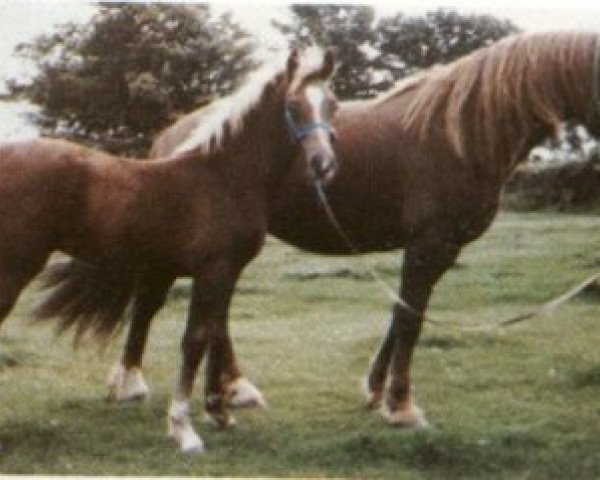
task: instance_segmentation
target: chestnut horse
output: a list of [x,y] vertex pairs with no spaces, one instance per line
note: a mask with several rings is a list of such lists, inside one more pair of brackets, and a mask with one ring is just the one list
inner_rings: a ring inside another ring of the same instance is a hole
[[[555,132],[561,121],[574,120],[585,124],[592,133],[600,134],[599,42],[595,33],[560,32],[514,35],[445,66],[437,66],[399,82],[391,91],[374,100],[342,102],[334,121],[339,140],[334,147],[341,167],[327,189],[328,199],[344,230],[361,252],[406,249],[401,274],[400,296],[412,309],[394,305],[389,330],[372,362],[366,383],[368,405],[379,409],[390,424],[419,427],[427,425],[426,418],[410,396],[410,364],[432,288],[454,262],[462,247],[484,233],[496,215],[502,185],[532,147]],[[324,254],[353,254],[336,230],[312,190],[292,168],[269,203],[269,232],[288,243],[308,251]],[[231,386],[229,394],[236,403],[262,403],[262,395],[239,373],[230,338],[222,340],[223,351],[214,353],[228,359],[221,376]],[[136,342],[137,349],[126,349],[124,357],[130,371],[140,375],[141,349],[148,331],[148,325],[131,330],[128,345]],[[171,128],[181,128],[180,137],[186,138],[191,123],[203,121],[200,110]],[[163,149],[164,136],[156,142]],[[172,129],[166,133],[173,139]]]
[[206,403],[208,411],[220,425],[232,421],[226,412],[220,376],[229,360],[219,354],[222,340],[227,337],[228,311],[235,284],[244,266],[259,252],[265,238],[268,221],[268,206],[272,193],[296,158],[302,158],[306,181],[315,178],[325,181],[333,175],[336,163],[331,144],[330,120],[335,102],[327,81],[334,68],[332,54],[307,57],[292,53],[281,70],[261,69],[239,92],[216,103],[202,125],[194,130],[191,141],[169,156],[145,162],[114,157],[61,140],[38,140],[0,145],[0,293],[0,318],[6,317],[22,289],[41,268],[53,250],[63,251],[75,259],[49,268],[46,285],[53,289],[37,310],[40,319],[61,317],[60,330],[74,328],[77,340],[88,331],[106,337],[117,327],[128,304],[132,301],[133,325],[146,321],[163,305],[169,288],[177,276],[192,276],[194,285],[182,347],[183,359],[180,374],[168,414],[169,431],[184,451],[201,451],[204,445],[192,426],[188,409],[194,381],[205,347],[212,352],[207,370]]

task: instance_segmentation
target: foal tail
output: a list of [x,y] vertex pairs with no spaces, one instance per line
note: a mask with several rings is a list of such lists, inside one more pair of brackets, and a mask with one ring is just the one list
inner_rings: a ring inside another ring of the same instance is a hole
[[42,275],[42,290],[50,290],[49,294],[36,308],[34,315],[37,320],[47,320],[56,318],[59,322],[58,329],[59,334],[71,329],[75,329],[75,345],[89,331],[99,340],[106,341],[119,325],[123,325],[125,317],[124,313],[128,306],[133,295],[134,287],[134,275],[129,271],[101,268],[76,260],[69,260],[51,264]]

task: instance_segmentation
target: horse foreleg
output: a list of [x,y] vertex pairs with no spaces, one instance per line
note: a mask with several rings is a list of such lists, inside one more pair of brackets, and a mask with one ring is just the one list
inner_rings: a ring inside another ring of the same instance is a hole
[[[203,272],[202,277],[197,277],[194,281],[187,326],[182,343],[183,360],[179,379],[168,415],[168,433],[177,440],[182,451],[199,453],[203,451],[203,444],[193,427],[190,416],[189,409],[196,374],[206,346],[215,343],[214,338],[223,335],[232,294],[239,272],[231,268],[228,262],[219,262]],[[225,410],[225,398],[221,383],[207,385],[206,408],[212,419],[220,426],[227,426],[233,422]],[[221,357],[214,357],[211,368],[221,371]]]
[[410,369],[414,348],[420,335],[423,317],[422,313],[426,308],[434,285],[454,262],[460,250],[460,246],[450,243],[443,243],[437,240],[433,242],[420,241],[407,248],[402,273],[401,297],[410,305],[413,311],[408,310],[399,305],[394,306],[392,324],[379,356],[382,362],[388,355],[390,364],[389,369],[390,379],[385,400],[381,408],[381,412],[390,424],[413,427],[426,427],[428,424],[420,408],[416,405],[411,397]]
[[112,400],[122,401],[131,400],[140,400],[145,398],[149,391],[141,370],[142,359],[152,318],[164,304],[169,289],[174,281],[172,277],[154,275],[150,277],[141,277],[137,287],[133,307],[132,318],[122,358],[115,363],[108,377],[107,383],[109,392],[107,397]]

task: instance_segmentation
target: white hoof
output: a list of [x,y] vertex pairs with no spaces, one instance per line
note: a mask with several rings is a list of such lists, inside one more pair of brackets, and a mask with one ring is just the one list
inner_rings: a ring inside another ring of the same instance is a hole
[[225,393],[228,405],[237,408],[244,408],[257,407],[266,408],[267,405],[261,392],[249,381],[245,377],[240,377],[227,385]]
[[122,363],[118,362],[113,367],[109,375],[107,382],[109,393],[107,398],[118,401],[141,400],[148,397],[149,389],[143,377],[141,370],[136,367],[126,370]]
[[422,410],[417,406],[411,403],[406,408],[397,410],[392,413],[384,402],[379,411],[382,416],[390,426],[410,428],[413,429],[426,429],[430,427],[429,423],[426,418]]
[[204,452],[204,445],[202,440],[195,431],[189,418],[187,402],[173,402],[169,411],[167,421],[168,435],[176,440],[182,452],[189,453],[199,454]]

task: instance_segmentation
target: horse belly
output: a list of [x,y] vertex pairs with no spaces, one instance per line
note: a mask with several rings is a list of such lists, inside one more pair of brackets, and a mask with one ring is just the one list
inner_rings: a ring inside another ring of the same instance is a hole
[[302,249],[316,253],[342,255],[360,252],[387,251],[401,248],[404,243],[404,237],[397,208],[393,205],[386,205],[349,192],[334,191],[327,197],[331,210],[341,230],[337,228],[333,220],[327,213],[311,189],[288,196],[284,201],[280,200],[276,208],[271,211],[269,222],[269,233],[285,242]]

